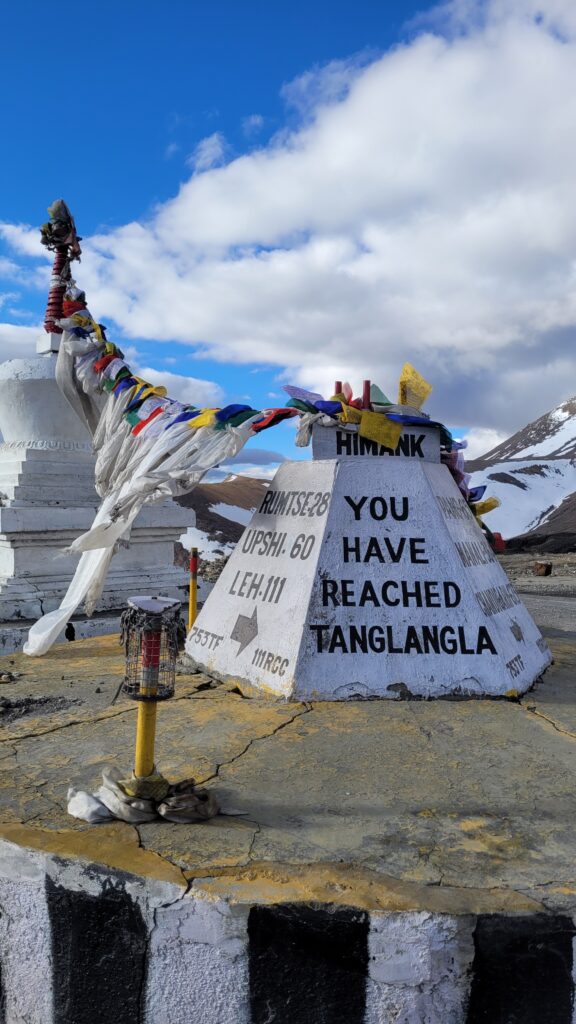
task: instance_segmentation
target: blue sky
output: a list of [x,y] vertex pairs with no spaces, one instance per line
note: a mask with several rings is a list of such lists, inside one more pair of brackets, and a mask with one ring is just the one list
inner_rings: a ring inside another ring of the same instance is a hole
[[[281,383],[292,381],[326,391],[336,375],[359,385],[367,375],[393,394],[401,362],[412,360],[436,385],[429,412],[463,429],[484,449],[566,396],[574,330],[572,263],[576,233],[572,210],[574,55],[575,18],[569,0],[549,0],[545,18],[531,0],[459,0],[442,6],[362,0],[325,2],[238,0],[74,3],[25,1],[4,6],[0,18],[5,45],[0,70],[3,105],[0,277],[0,358],[30,347],[43,310],[46,263],[35,254],[35,232],[53,198],[64,196],[87,243],[77,278],[88,291],[92,310],[140,367],[175,375],[167,381],[180,396],[194,397],[182,377],[193,377],[199,402],[247,400],[256,407],[283,404]],[[268,448],[294,457],[293,428],[285,425],[265,435]]]

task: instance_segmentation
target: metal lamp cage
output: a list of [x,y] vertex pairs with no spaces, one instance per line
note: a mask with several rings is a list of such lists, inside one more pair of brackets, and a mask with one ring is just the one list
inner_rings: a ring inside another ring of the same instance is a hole
[[121,619],[121,641],[125,648],[126,662],[123,692],[133,700],[155,702],[171,698],[174,693],[180,619],[180,602],[164,597],[137,596],[130,599]]

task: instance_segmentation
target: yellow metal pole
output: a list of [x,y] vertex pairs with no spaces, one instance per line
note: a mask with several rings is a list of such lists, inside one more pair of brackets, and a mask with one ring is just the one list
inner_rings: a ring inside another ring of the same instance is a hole
[[198,560],[198,548],[192,547],[190,554],[190,579],[189,602],[188,627],[188,632],[190,631],[195,621],[197,614],[197,582]]
[[154,755],[156,724],[157,705],[156,701],[139,701],[136,734],[136,742],[134,774],[138,778],[144,778],[152,774],[154,769]]
[[[156,724],[157,702],[153,699],[139,701],[136,734],[136,744],[134,773],[137,778],[145,778],[153,773],[154,767],[154,753]],[[160,659],[161,635],[161,619],[150,629],[144,630],[142,637],[141,662],[141,695],[152,699],[157,694]]]

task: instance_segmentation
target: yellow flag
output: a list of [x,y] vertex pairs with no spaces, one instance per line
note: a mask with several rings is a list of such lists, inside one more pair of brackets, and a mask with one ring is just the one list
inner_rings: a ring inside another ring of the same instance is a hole
[[432,387],[418,372],[410,363],[405,363],[402,369],[399,386],[398,404],[411,406],[420,410],[422,406],[432,391]]
[[484,515],[499,507],[501,503],[499,499],[495,497],[490,497],[482,501],[477,502],[472,505],[472,509],[476,517]]
[[361,420],[359,428],[359,434],[382,445],[393,450],[397,447],[398,442],[402,433],[402,425],[390,420],[383,414],[371,412],[367,410],[363,410],[361,414]]
[[357,424],[361,422],[362,416],[362,411],[357,409],[354,407],[343,404],[342,407],[342,411],[340,417],[343,422]]
[[215,422],[215,414],[219,409],[203,409],[198,416],[194,417],[188,421],[188,426],[192,429],[196,429],[201,427],[210,426]]

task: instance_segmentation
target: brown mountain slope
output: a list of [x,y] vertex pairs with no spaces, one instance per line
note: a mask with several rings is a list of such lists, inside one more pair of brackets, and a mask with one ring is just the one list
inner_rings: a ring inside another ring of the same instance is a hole
[[190,493],[175,499],[180,505],[194,509],[196,513],[196,527],[206,533],[211,539],[223,544],[228,542],[236,543],[244,530],[243,525],[213,511],[212,507],[222,503],[246,509],[258,508],[269,485],[269,481],[240,475],[231,476],[221,483],[200,484]]

